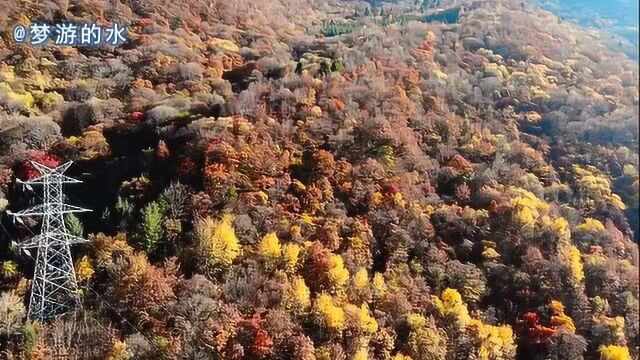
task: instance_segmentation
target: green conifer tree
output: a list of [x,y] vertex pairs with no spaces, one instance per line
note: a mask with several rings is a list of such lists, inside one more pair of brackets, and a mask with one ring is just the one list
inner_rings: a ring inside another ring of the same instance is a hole
[[342,71],[344,67],[341,60],[339,59],[335,59],[333,62],[331,69],[332,72],[338,72]]
[[65,224],[70,233],[75,236],[82,237],[84,232],[84,230],[83,225],[81,221],[75,214],[71,213],[65,216]]
[[163,236],[164,232],[163,224],[165,219],[165,207],[163,203],[155,201],[148,204],[143,211],[143,221],[142,225],[143,235],[143,244],[146,250],[149,252],[153,251],[158,245]]

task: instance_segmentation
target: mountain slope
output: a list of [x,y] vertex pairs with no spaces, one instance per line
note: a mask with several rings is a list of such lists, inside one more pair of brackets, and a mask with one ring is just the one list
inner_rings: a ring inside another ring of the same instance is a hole
[[85,182],[68,190],[69,202],[95,211],[69,220],[69,228],[90,238],[91,245],[76,247],[74,255],[84,310],[43,324],[24,320],[33,260],[10,245],[40,230],[35,222],[13,225],[3,213],[0,246],[0,350],[9,358],[136,359],[633,359],[638,357],[638,249],[632,238],[638,233],[638,70],[635,62],[608,47],[596,32],[585,30],[534,7],[511,1],[390,2],[243,1],[157,1],[104,3],[93,1],[7,3],[0,21],[4,30],[29,19],[118,21],[128,28],[129,43],[115,48],[30,47],[11,43],[10,32],[3,31],[0,58],[0,208],[16,211],[29,206],[30,197],[15,181],[36,175],[28,159],[52,165],[73,159],[69,174]]

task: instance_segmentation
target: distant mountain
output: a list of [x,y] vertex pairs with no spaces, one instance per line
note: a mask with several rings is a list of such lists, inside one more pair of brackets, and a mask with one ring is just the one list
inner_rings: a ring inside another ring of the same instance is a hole
[[609,34],[611,38],[610,45],[614,48],[622,49],[627,55],[638,60],[638,13],[639,9],[637,0],[617,0],[607,1],[581,0],[564,1],[554,0],[534,0],[533,2],[545,9],[553,12],[564,19],[575,22],[583,26],[595,28]]

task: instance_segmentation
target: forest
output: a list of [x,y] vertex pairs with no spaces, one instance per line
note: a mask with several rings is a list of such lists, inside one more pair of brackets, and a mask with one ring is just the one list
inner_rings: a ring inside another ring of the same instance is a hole
[[[350,0],[122,0],[0,1],[0,240],[0,359],[74,359],[487,360],[634,360],[640,356],[639,280],[638,65],[596,30],[582,28],[532,4],[513,0],[354,1]],[[67,174],[84,182],[64,188],[68,203],[93,210],[64,218],[67,231],[90,241],[72,248],[81,307],[44,322],[27,316],[36,255],[16,246],[41,231],[38,217],[14,223],[7,214],[32,206],[39,198],[19,183],[40,176],[32,161],[51,167],[74,161]],[[13,42],[11,28],[38,21],[118,22],[127,28],[128,42],[119,46],[81,47],[55,45],[29,46]]]

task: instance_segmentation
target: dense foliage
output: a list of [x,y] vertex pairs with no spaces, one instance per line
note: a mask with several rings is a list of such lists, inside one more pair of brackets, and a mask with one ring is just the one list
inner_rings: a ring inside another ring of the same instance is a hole
[[12,43],[9,30],[0,35],[0,211],[26,208],[35,197],[15,182],[38,175],[28,159],[52,166],[74,159],[70,174],[85,182],[68,190],[69,202],[95,210],[66,220],[70,232],[88,237],[90,244],[73,248],[84,310],[44,323],[25,319],[34,258],[13,246],[39,230],[35,220],[13,225],[3,213],[0,246],[0,358],[17,359],[360,359],[430,360],[583,359],[638,359],[638,249],[632,238],[638,234],[638,64],[606,46],[598,33],[586,31],[531,6],[507,0],[467,2],[462,8],[449,1],[384,2],[328,1],[115,1],[7,1],[0,16],[1,29],[11,29],[15,22],[73,20],[119,21],[128,27],[130,42],[118,48],[29,47]]

